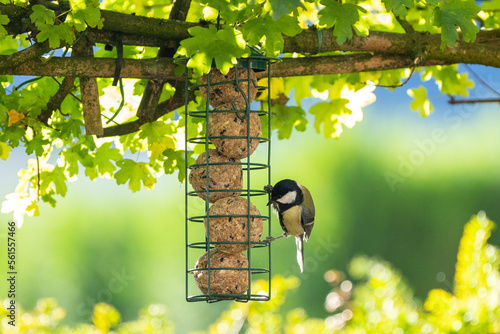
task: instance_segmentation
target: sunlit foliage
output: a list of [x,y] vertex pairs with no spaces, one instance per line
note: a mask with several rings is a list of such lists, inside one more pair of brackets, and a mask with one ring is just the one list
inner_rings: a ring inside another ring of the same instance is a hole
[[[67,194],[67,184],[83,174],[90,179],[110,178],[134,191],[153,188],[161,175],[177,173],[180,183],[185,179],[183,168],[186,159],[182,137],[185,132],[183,109],[173,110],[151,123],[143,125],[137,132],[105,139],[85,135],[78,79],[69,95],[45,123],[38,119],[64,78],[42,77],[24,82],[10,75],[0,75],[0,159],[8,161],[13,149],[20,147],[27,156],[27,168],[19,171],[19,184],[2,204],[2,213],[11,213],[20,227],[25,215],[38,215],[40,201],[55,207],[57,199]],[[189,28],[191,37],[181,41],[175,57],[191,57],[188,66],[199,75],[209,70],[213,59],[224,72],[234,65],[236,58],[248,55],[251,46],[259,48],[269,56],[304,58],[312,55],[299,53],[284,53],[284,36],[296,36],[306,29],[331,29],[336,42],[342,45],[355,36],[369,36],[371,31],[406,33],[408,28],[420,32],[441,34],[441,45],[443,49],[454,44],[457,40],[474,41],[479,28],[498,28],[500,19],[496,1],[477,4],[473,0],[457,1],[369,0],[356,1],[308,0],[263,0],[255,1],[204,0],[192,2],[186,21],[216,23],[218,13],[221,18],[220,28],[200,26]],[[279,139],[289,139],[295,131],[304,131],[311,126],[327,138],[338,138],[341,133],[363,119],[363,108],[376,100],[374,90],[377,85],[392,88],[402,83],[411,75],[420,72],[424,81],[433,78],[443,94],[467,95],[474,83],[452,65],[425,68],[403,69],[336,75],[320,75],[296,78],[275,78],[270,96],[263,93],[259,100],[266,100],[268,96],[273,100],[272,129],[277,131]],[[56,15],[54,10],[41,4],[34,5],[29,20],[37,29],[38,33],[9,35],[5,27],[10,22],[8,15],[0,13],[0,55],[11,55],[35,43],[47,41],[52,51],[44,56],[53,57],[57,48],[69,57],[73,45],[88,28],[100,29],[103,25],[101,9],[156,18],[168,18],[173,6],[171,0],[153,1],[105,0],[71,1],[66,15]],[[98,79],[102,119],[106,126],[134,121],[146,80],[123,80],[123,95],[118,87],[111,86],[112,79]],[[434,110],[424,87],[407,90],[413,100],[411,107],[425,117]],[[138,59],[155,58],[159,49],[155,47],[124,46],[124,57]],[[116,57],[116,50],[108,51],[99,43],[95,51],[95,57]],[[163,89],[160,102],[167,101],[177,90],[168,82]],[[203,123],[188,124],[193,135],[205,133]],[[204,103],[198,95],[188,106],[192,111]],[[0,1],[25,8],[26,1]],[[318,50],[317,56],[332,55]],[[416,51],[416,59],[424,57]],[[317,98],[313,104],[310,97]]]

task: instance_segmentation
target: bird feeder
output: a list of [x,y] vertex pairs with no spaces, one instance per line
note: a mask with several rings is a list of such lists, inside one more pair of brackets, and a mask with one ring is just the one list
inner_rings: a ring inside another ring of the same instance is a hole
[[[245,302],[250,300],[265,301],[270,300],[271,260],[270,244],[263,242],[266,235],[270,235],[270,208],[266,206],[268,194],[262,187],[270,183],[271,170],[270,161],[271,128],[270,99],[261,109],[259,102],[253,102],[258,93],[269,89],[272,59],[266,57],[254,50],[250,57],[238,59],[237,63],[227,74],[223,74],[213,66],[210,72],[200,78],[199,82],[191,81],[186,58],[185,85],[186,102],[185,113],[185,137],[186,157],[189,150],[203,151],[192,165],[186,162],[185,209],[186,265],[186,298],[188,302],[205,301],[210,303],[222,300],[233,300]],[[197,91],[205,100],[204,106],[190,111],[187,97]],[[259,86],[257,79],[267,76],[267,86]],[[253,291],[252,282],[262,280],[265,284],[259,284],[258,291]]]

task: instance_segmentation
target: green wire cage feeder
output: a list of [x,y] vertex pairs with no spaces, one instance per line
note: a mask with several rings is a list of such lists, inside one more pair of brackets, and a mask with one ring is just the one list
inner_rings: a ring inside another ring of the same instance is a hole
[[[270,299],[271,263],[270,245],[262,241],[270,232],[270,208],[266,206],[268,194],[262,187],[270,183],[271,170],[270,161],[271,128],[270,99],[261,107],[253,101],[258,93],[270,89],[271,64],[275,59],[265,57],[254,50],[250,57],[238,59],[237,65],[224,75],[213,66],[211,71],[200,78],[199,83],[189,81],[188,59],[184,59],[186,70],[185,144],[187,157],[188,150],[203,151],[193,164],[186,163],[185,171],[188,178],[185,189],[186,284],[186,299],[190,302],[200,301],[213,302],[224,300],[250,301],[266,301]],[[202,110],[189,110],[187,97],[197,90],[206,101]],[[267,75],[267,86],[259,86],[257,80]],[[259,280],[258,289],[251,283]]]

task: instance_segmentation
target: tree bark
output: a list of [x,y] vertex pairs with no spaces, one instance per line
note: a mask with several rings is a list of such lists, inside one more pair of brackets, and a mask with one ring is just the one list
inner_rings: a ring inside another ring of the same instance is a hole
[[[80,90],[82,98],[82,104],[84,119],[85,130],[87,135],[103,135],[103,130],[100,107],[98,87],[96,78],[92,78],[87,76],[79,76],[80,86]],[[93,53],[92,44],[85,38],[83,38],[73,46],[73,54],[76,56],[80,56],[93,57]]]
[[[365,53],[359,54],[294,58],[286,58],[272,66],[271,77],[282,77],[305,76],[324,74],[333,74],[350,73],[405,68],[417,66],[443,65],[452,63],[445,60],[423,60],[416,63],[414,58],[403,55],[392,55],[388,54],[374,55]],[[113,78],[115,71],[116,58],[86,58],[82,57],[60,58],[54,57],[45,63],[37,59],[22,64],[16,67],[5,69],[2,74],[40,76],[69,76],[102,77]],[[171,58],[158,58],[154,59],[123,59],[120,77],[125,78],[146,79],[168,81],[184,81],[184,77],[179,77],[174,74],[175,66]],[[8,61],[6,56],[0,56],[0,66]],[[266,76],[266,72],[259,72],[255,74],[259,78]]]

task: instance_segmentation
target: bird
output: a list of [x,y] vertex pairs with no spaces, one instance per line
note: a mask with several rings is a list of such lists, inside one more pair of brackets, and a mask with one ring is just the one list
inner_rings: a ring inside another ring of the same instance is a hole
[[297,260],[302,274],[304,266],[304,241],[308,241],[314,224],[315,214],[315,209],[312,197],[308,189],[296,181],[289,179],[283,179],[275,184],[274,186],[270,185],[264,187],[265,190],[270,193],[270,199],[266,206],[272,205],[273,210],[278,216],[281,227],[284,232],[281,236],[277,237],[268,236],[265,241],[268,243],[281,238],[287,237],[291,235],[295,236],[297,249]]

